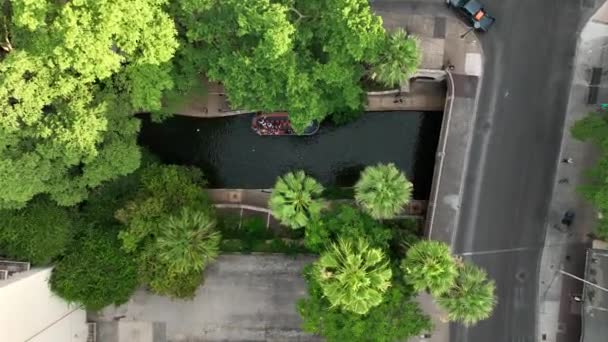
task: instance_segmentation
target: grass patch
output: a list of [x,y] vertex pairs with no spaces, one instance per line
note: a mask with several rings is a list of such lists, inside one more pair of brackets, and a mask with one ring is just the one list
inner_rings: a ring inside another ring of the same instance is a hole
[[352,187],[329,187],[325,189],[323,193],[323,197],[328,200],[332,200],[349,199],[351,200],[354,199],[354,188]]
[[234,253],[250,253],[254,252],[267,253],[281,253],[288,254],[311,253],[301,244],[300,240],[303,235],[303,231],[297,231],[287,232],[288,237],[284,238],[277,236],[270,230],[266,228],[266,223],[264,219],[258,217],[244,218],[239,226],[239,216],[230,215],[222,217],[218,220],[218,227],[222,235],[222,240],[220,246],[221,252]]

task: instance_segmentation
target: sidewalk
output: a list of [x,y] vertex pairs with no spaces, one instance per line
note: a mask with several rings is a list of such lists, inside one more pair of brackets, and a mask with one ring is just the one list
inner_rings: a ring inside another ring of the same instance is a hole
[[[385,28],[392,29],[399,27],[405,27],[407,31],[418,36],[421,40],[425,55],[422,68],[441,69],[448,65],[453,65],[453,70],[446,72],[447,93],[443,111],[443,122],[437,150],[435,167],[426,223],[426,233],[429,238],[447,243],[451,245],[455,234],[454,226],[459,214],[460,200],[465,173],[465,163],[470,146],[482,70],[483,54],[474,32],[460,38],[468,28],[448,11],[443,1],[424,6],[410,5],[406,2],[385,3],[372,5],[376,13],[383,17]],[[430,337],[414,337],[409,342],[446,342],[450,340],[449,331],[450,324],[442,321],[441,317],[445,315],[429,296],[421,295],[417,299],[421,307],[432,319],[434,327]]]
[[[596,212],[576,191],[576,187],[586,182],[584,175],[587,170],[594,165],[598,155],[598,149],[590,143],[584,143],[572,138],[569,130],[576,121],[586,116],[588,112],[597,110],[600,103],[608,103],[608,76],[604,70],[608,68],[608,52],[605,48],[608,43],[608,25],[601,22],[608,18],[608,3],[606,3],[582,31],[578,45],[567,115],[565,121],[560,158],[557,169],[552,199],[547,219],[548,225],[540,268],[538,332],[540,341],[559,342],[579,341],[580,332],[581,305],[570,298],[582,294],[582,284],[578,281],[562,276],[559,271],[562,267],[565,271],[583,277],[586,251],[591,242],[587,235],[593,230],[596,224]],[[573,225],[569,228],[559,224],[566,210],[573,210],[576,214]],[[599,77],[599,86],[590,87],[591,79]],[[569,164],[561,162],[561,158],[573,158],[573,163]],[[559,179],[567,179],[567,183],[558,183]]]

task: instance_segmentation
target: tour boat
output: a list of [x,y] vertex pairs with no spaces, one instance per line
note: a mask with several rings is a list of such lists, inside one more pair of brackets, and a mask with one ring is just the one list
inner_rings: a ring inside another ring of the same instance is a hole
[[289,120],[288,112],[276,112],[266,113],[260,112],[253,117],[252,124],[252,128],[258,135],[265,136],[279,136],[290,135],[307,136],[315,134],[319,128],[319,124],[315,121],[305,128],[301,134],[297,134],[293,129]]

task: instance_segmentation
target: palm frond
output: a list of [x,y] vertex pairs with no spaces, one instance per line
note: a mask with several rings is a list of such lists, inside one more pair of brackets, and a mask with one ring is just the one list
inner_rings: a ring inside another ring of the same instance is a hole
[[359,239],[354,241],[339,239],[337,243],[331,245],[329,249],[323,254],[315,264],[317,279],[323,291],[324,296],[328,299],[333,306],[338,306],[346,310],[359,314],[365,314],[371,308],[380,304],[382,300],[384,292],[389,288],[392,272],[384,254],[380,249],[371,248],[365,240]]
[[274,217],[280,221],[281,223],[294,229],[306,226],[311,219],[317,217],[320,213],[323,206],[320,196],[324,190],[323,186],[311,177],[308,176],[302,171],[288,173],[278,178],[269,200],[269,207]]
[[405,174],[397,169],[393,163],[388,164],[379,164],[375,166],[370,166],[364,169],[359,180],[355,185],[355,199],[359,206],[371,216],[377,219],[386,219],[395,217],[409,201],[411,196],[412,185],[405,176]]

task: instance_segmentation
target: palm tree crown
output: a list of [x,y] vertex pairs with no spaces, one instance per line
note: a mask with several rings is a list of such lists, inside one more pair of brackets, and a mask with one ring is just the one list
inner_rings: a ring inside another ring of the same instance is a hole
[[379,164],[375,166],[369,166],[363,171],[359,180],[355,186],[355,199],[360,206],[371,216],[377,219],[386,219],[395,217],[409,201],[411,196],[412,185],[407,179],[403,172],[397,169],[393,163],[388,164]]
[[274,217],[278,219],[281,223],[295,229],[306,226],[311,218],[318,217],[323,207],[323,203],[319,198],[323,191],[323,186],[314,179],[308,176],[302,171],[298,171],[294,173],[290,172],[283,176],[278,178],[270,197],[269,204],[270,209]]
[[379,62],[375,63],[372,69],[371,78],[378,82],[390,87],[399,85],[408,80],[416,71],[421,61],[421,56],[418,39],[407,35],[403,29],[399,28],[392,33],[387,37],[386,44],[383,55],[380,58]]
[[184,208],[178,216],[170,216],[162,227],[161,235],[156,241],[159,259],[167,266],[172,273],[179,274],[203,270],[207,264],[216,258],[219,252],[220,233],[215,230],[216,222],[209,214],[203,211],[195,210]]
[[435,296],[440,295],[448,291],[454,284],[457,273],[457,267],[449,248],[446,244],[438,241],[420,241],[412,246],[407,252],[406,256],[402,262],[401,267],[405,273],[405,280],[414,287],[415,291],[423,291],[427,290]]
[[333,306],[338,306],[346,310],[359,314],[366,314],[370,308],[379,305],[382,301],[384,292],[389,288],[392,275],[388,262],[380,249],[370,248],[368,243],[363,238],[354,241],[339,239],[337,243],[333,244],[319,259],[316,263],[316,277],[322,289],[324,295]]
[[495,285],[493,281],[488,279],[486,272],[474,265],[466,263],[460,267],[458,276],[454,285],[450,290],[439,297],[437,301],[448,313],[449,320],[459,321],[468,326],[473,324],[490,316],[497,301],[495,295]]

